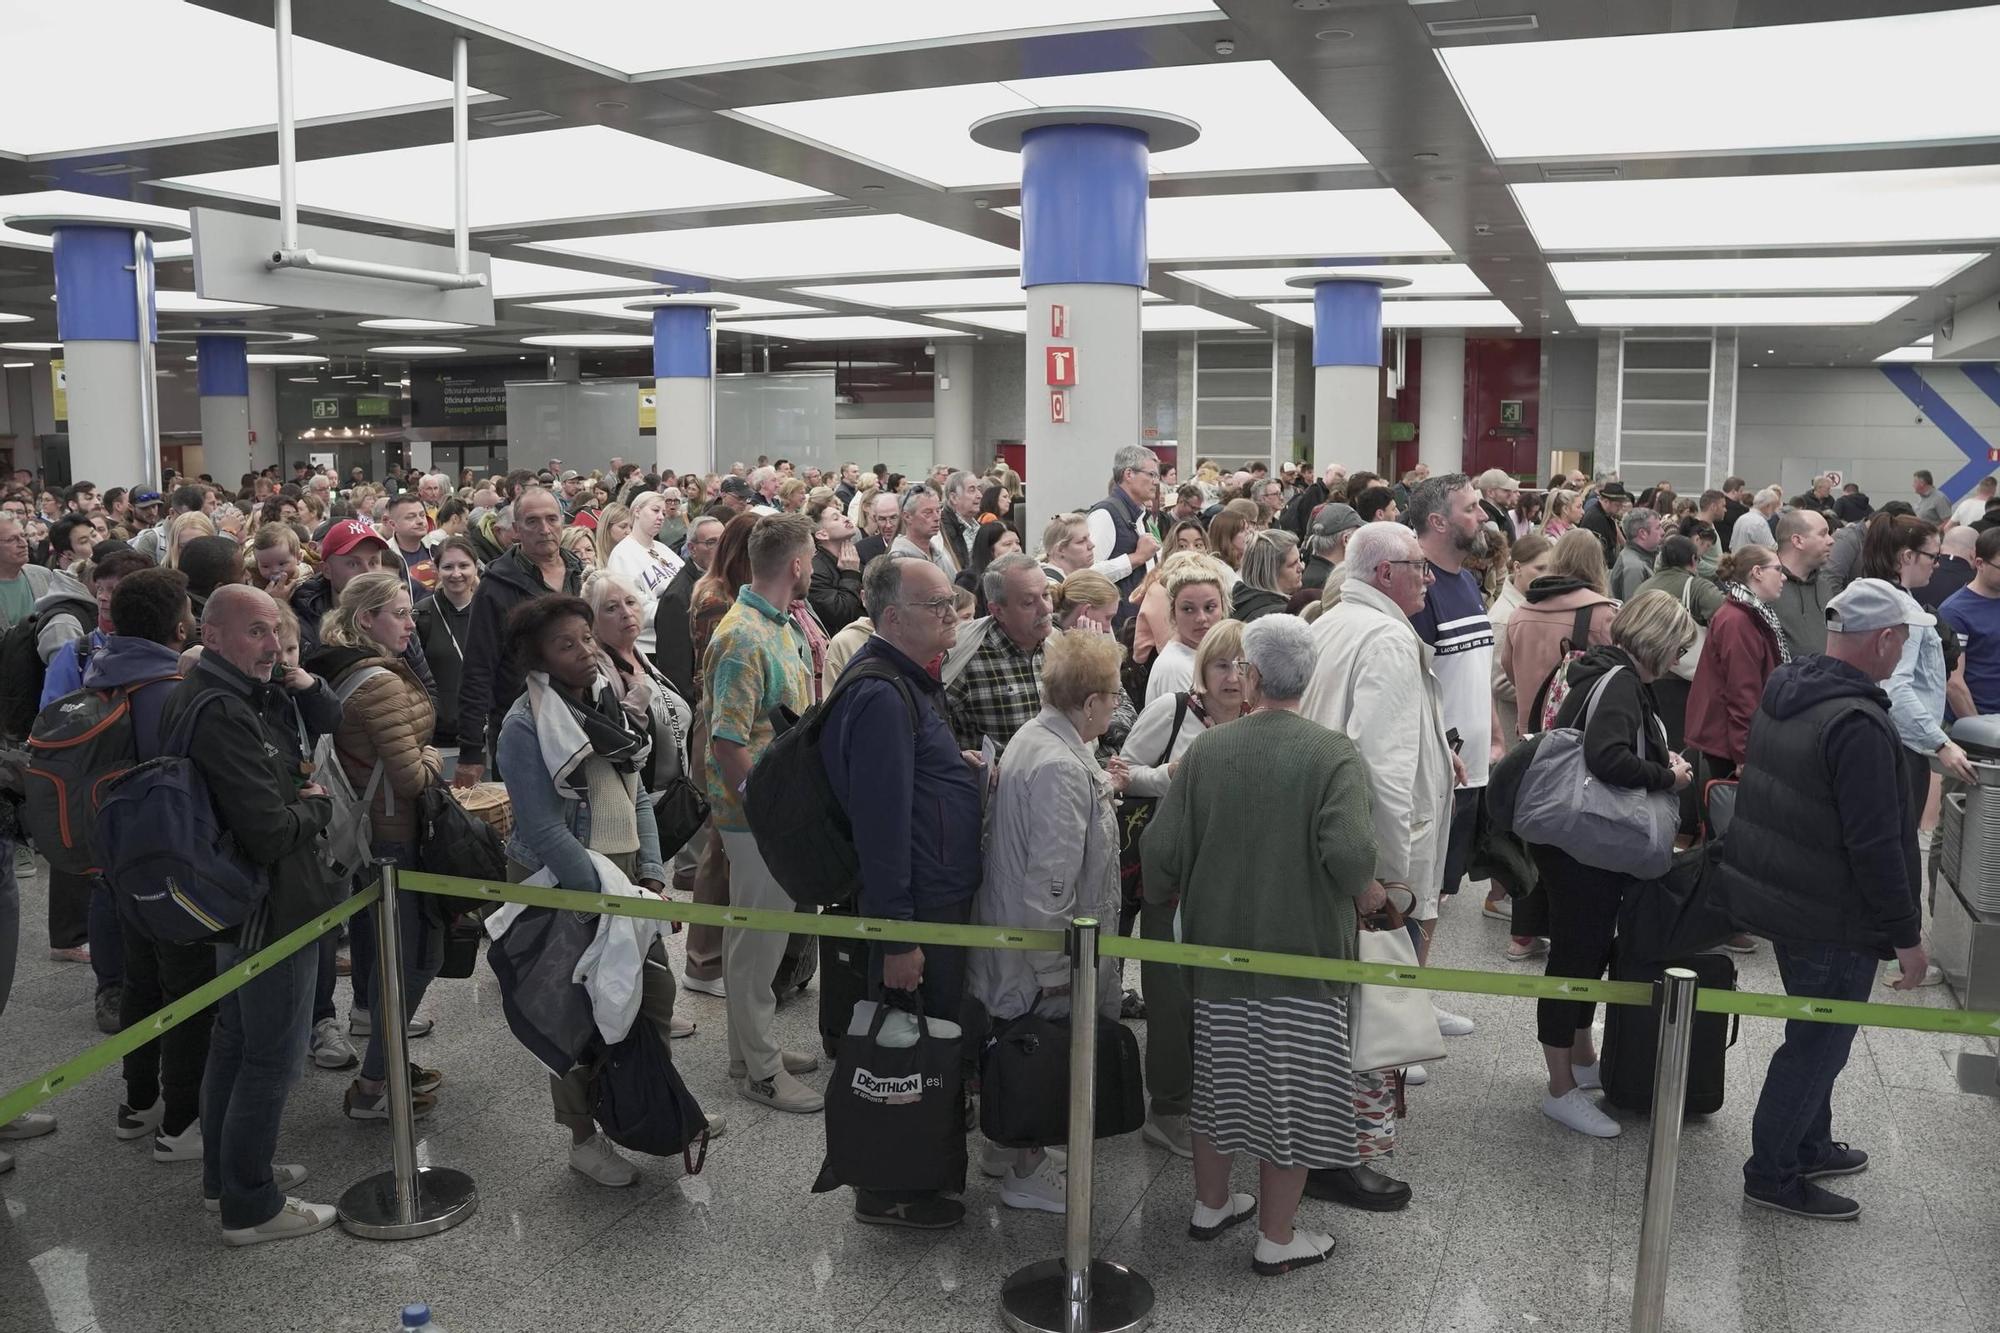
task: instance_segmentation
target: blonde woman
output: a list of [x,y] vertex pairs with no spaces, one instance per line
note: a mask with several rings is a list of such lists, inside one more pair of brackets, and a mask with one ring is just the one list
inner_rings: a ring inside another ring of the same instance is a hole
[[559,539],[561,547],[569,551],[581,560],[586,570],[597,568],[599,563],[596,535],[591,529],[573,525],[563,530]]
[[870,512],[870,507],[880,487],[880,479],[871,471],[862,471],[855,495],[848,505],[848,518],[858,529],[867,530],[866,517]]
[[1228,616],[1228,605],[1223,583],[1223,567],[1214,559],[1190,554],[1178,558],[1188,562],[1166,579],[1166,593],[1173,636],[1161,648],[1147,681],[1147,705],[1162,695],[1194,688],[1194,654],[1212,628]]
[[779,511],[785,513],[801,513],[804,509],[808,488],[802,479],[795,477],[788,477],[778,486],[777,499]]
[[641,595],[643,610],[642,624],[638,637],[638,651],[649,659],[657,652],[655,620],[660,599],[686,564],[659,536],[670,508],[664,496],[656,491],[635,496],[629,532],[609,551],[604,568],[618,575]]
[[170,568],[177,568],[181,549],[189,542],[201,537],[212,537],[217,535],[215,525],[208,516],[198,511],[191,511],[174,517],[168,525],[163,564]]
[[614,503],[607,506],[599,513],[594,538],[598,568],[611,568],[611,552],[632,532],[634,511],[623,503]]
[[1547,498],[1544,523],[1541,530],[1542,534],[1552,542],[1574,527],[1580,515],[1580,505],[1578,492],[1568,489],[1558,489],[1551,492]]

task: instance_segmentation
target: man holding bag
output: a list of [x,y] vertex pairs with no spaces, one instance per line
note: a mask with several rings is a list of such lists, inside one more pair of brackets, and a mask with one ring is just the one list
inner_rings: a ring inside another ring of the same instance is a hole
[[[859,915],[897,920],[966,924],[981,877],[981,785],[975,757],[961,752],[941,709],[941,683],[929,668],[954,642],[957,627],[951,585],[934,563],[884,554],[869,563],[861,591],[875,633],[856,653],[845,674],[877,661],[899,673],[897,681],[869,678],[844,682],[831,700],[820,748],[832,787],[855,830],[861,883]],[[880,1002],[887,992],[919,992],[924,1015],[957,1022],[965,991],[966,955],[962,949],[891,942],[870,945],[870,996]],[[873,1191],[856,1186],[855,1217],[865,1223],[926,1229],[948,1228],[963,1220],[964,1205],[940,1192],[963,1185],[963,1115],[951,1121],[958,1143],[903,1144],[906,1156],[958,1163],[960,1181],[941,1181],[938,1190]],[[906,694],[916,701],[917,727],[912,732]]]

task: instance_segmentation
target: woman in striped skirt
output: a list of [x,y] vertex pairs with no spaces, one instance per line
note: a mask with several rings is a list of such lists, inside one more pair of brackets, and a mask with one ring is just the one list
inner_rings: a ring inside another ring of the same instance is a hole
[[[1247,717],[1196,738],[1143,837],[1143,874],[1181,898],[1181,939],[1194,944],[1353,959],[1357,952],[1357,913],[1379,909],[1385,893],[1372,878],[1375,854],[1367,772],[1351,740],[1298,715],[1298,704],[1315,662],[1308,628],[1296,617],[1274,613],[1243,628]],[[1293,1225],[1309,1169],[1358,1166],[1345,985],[1193,967],[1185,973],[1194,1004],[1194,1089],[1189,1118],[1197,1189],[1189,1235],[1205,1242],[1256,1214],[1260,1232],[1251,1256],[1256,1273],[1270,1277],[1323,1261],[1335,1246],[1332,1236]],[[1228,1191],[1235,1153],[1259,1158],[1261,1199]]]

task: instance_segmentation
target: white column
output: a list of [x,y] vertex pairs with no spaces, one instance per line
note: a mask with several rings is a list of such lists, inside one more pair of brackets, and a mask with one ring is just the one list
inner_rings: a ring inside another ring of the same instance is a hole
[[242,474],[252,471],[252,451],[249,441],[251,415],[248,396],[205,395],[199,399],[200,421],[206,470],[224,487],[233,490]]
[[1428,335],[1422,337],[1418,441],[1420,462],[1434,475],[1462,472],[1465,465],[1464,410],[1466,341],[1463,336]]
[[977,473],[990,459],[980,459],[974,433],[975,343],[967,339],[938,343],[934,364],[934,463]]
[[[1108,493],[1112,458],[1118,448],[1140,442],[1141,374],[1140,288],[1106,283],[1038,285],[1027,289],[1026,378],[1027,533],[1039,533],[1053,513],[1087,508]],[[1066,422],[1052,422],[1046,350],[1051,345],[1075,349],[1075,384],[1062,390],[1066,397]],[[1050,337],[1052,305],[1067,307],[1069,337]]]
[[1381,367],[1365,365],[1317,365],[1314,372],[1314,413],[1313,460],[1316,473],[1323,477],[1330,466],[1339,465],[1351,475],[1358,471],[1376,471],[1379,447],[1382,392]]
[[656,378],[656,461],[662,472],[701,474],[713,470],[713,379],[689,376]]
[[[250,452],[253,468],[261,469],[272,464],[284,464],[284,459],[279,431],[277,409],[277,368],[265,366],[251,366],[249,373],[249,426],[252,437]],[[288,481],[290,468],[282,468]]]

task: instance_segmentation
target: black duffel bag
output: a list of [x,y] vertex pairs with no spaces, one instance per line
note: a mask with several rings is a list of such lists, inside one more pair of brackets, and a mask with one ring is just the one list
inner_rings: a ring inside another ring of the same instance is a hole
[[[1068,1140],[1071,1018],[1050,1018],[1032,1013],[996,1025],[981,1053],[981,1129],[987,1138],[1005,1147],[1023,1149],[1064,1145]],[[1113,1137],[1138,1130],[1146,1120],[1141,1057],[1135,1036],[1117,1020],[1099,1018],[1097,1036],[1095,1138]]]
[[1720,857],[1721,840],[1713,840],[1674,854],[1672,865],[1664,876],[1630,886],[1620,906],[1616,941],[1620,958],[1631,967],[1664,966],[1714,949],[1737,933],[1725,903],[1716,889],[1714,867]]

